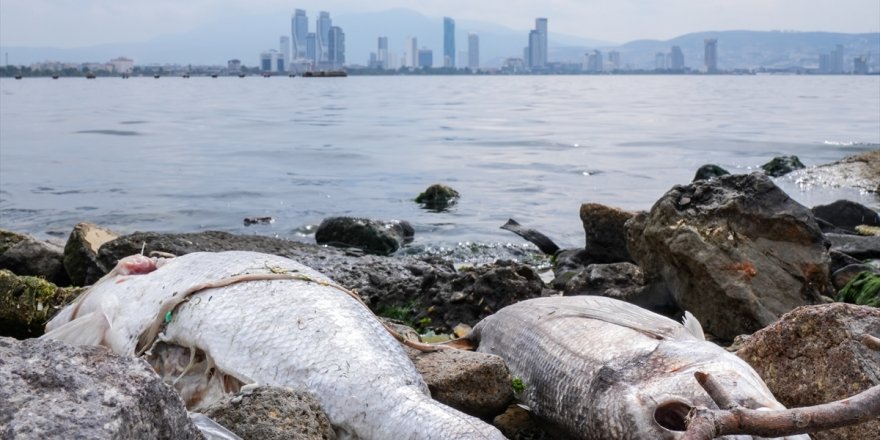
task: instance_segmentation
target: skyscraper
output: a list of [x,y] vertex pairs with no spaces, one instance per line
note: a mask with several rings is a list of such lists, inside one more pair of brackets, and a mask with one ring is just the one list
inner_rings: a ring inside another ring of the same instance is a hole
[[834,50],[831,51],[830,58],[830,73],[839,74],[844,72],[844,64],[843,60],[844,50],[843,45],[837,44]]
[[388,39],[384,36],[379,36],[378,39],[377,62],[379,66],[383,69],[389,69],[388,44]]
[[674,71],[684,71],[684,56],[682,51],[679,46],[672,46],[670,53],[670,63],[669,68]]
[[306,59],[310,61],[314,67],[317,62],[317,37],[316,33],[308,32],[306,38]]
[[526,61],[531,68],[542,68],[546,66],[548,59],[548,22],[547,18],[537,18],[535,24],[535,29],[531,31],[529,35],[528,58]]
[[345,35],[341,28],[337,26],[333,26],[329,29],[328,36],[328,56],[327,63],[329,68],[334,69],[339,69],[343,67],[345,63]]
[[473,33],[468,33],[468,69],[474,70],[479,69],[480,64],[479,49],[479,38],[477,34]]
[[409,66],[414,68],[419,67],[419,50],[417,44],[417,38],[413,37],[408,39],[408,51],[409,60],[408,62]]
[[290,37],[284,36],[280,36],[280,48],[279,53],[283,56],[284,62],[289,64],[289,60],[291,60],[290,52],[291,48]]
[[444,31],[444,58],[443,67],[455,67],[455,21],[449,17],[444,17],[443,21],[444,25],[443,27]]
[[423,48],[418,51],[418,67],[423,68],[433,68],[433,51],[429,49]]
[[619,70],[621,66],[620,52],[614,51],[610,51],[608,54],[608,60],[610,64],[612,70]]
[[320,11],[316,24],[316,35],[317,39],[316,44],[316,63],[319,65],[329,62],[329,35],[332,22],[328,12]]
[[704,62],[706,69],[707,73],[718,73],[717,60],[717,39],[704,39]]
[[307,58],[307,46],[308,24],[308,19],[305,11],[300,9],[296,9],[291,21],[292,55],[294,59],[300,59]]

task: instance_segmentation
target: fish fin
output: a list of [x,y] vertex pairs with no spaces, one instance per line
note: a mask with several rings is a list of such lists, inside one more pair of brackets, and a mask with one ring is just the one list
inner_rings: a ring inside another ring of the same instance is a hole
[[685,310],[682,324],[685,328],[689,332],[699,340],[705,340],[705,335],[702,328],[701,324],[696,317],[689,312]]
[[628,328],[642,333],[656,339],[678,339],[691,337],[690,333],[685,330],[682,325],[673,320],[626,302],[605,297],[584,295],[568,297],[577,299],[575,304],[556,305],[549,307],[553,310],[544,317],[550,319],[576,316],[588,319],[593,319]]
[[461,350],[474,351],[478,345],[473,340],[466,338],[458,338],[437,345],[440,345]]
[[107,334],[111,327],[110,322],[106,314],[99,310],[87,314],[66,323],[58,327],[53,329],[41,336],[44,339],[55,339],[73,345],[108,345],[107,340]]

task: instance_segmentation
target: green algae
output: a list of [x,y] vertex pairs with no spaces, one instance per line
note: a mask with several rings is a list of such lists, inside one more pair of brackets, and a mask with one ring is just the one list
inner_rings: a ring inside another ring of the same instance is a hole
[[27,276],[18,276],[7,270],[0,270],[0,335],[9,336],[19,338],[36,337],[41,335],[46,322],[59,310],[64,306],[70,303],[81,293],[86,289],[82,288],[61,288],[39,277]]
[[876,307],[880,307],[880,275],[870,271],[863,271],[847,283],[838,293],[836,299],[837,301],[860,305],[864,305]]

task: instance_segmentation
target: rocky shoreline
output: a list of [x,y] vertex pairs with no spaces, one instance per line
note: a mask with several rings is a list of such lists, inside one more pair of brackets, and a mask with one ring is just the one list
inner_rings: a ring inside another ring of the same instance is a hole
[[[552,281],[525,262],[505,260],[473,267],[456,267],[448,260],[434,256],[408,255],[401,250],[414,233],[408,223],[345,218],[325,219],[315,245],[268,237],[212,232],[169,234],[142,232],[122,236],[93,224],[77,224],[63,247],[9,231],[0,231],[0,375],[0,430],[5,438],[60,438],[75,437],[176,438],[201,437],[171,388],[145,384],[143,361],[118,357],[101,348],[68,346],[36,339],[48,319],[128,255],[157,252],[179,255],[207,251],[246,250],[288,257],[315,269],[358,294],[377,316],[397,324],[411,338],[458,333],[504,307],[523,300],[552,295],[599,295],[624,300],[678,320],[686,309],[699,318],[711,340],[726,346],[735,341],[736,352],[759,372],[785,406],[806,406],[843,398],[880,383],[880,355],[857,343],[859,334],[880,335],[880,311],[873,307],[880,298],[880,214],[850,200],[808,209],[794,201],[762,173],[731,175],[716,167],[690,184],[674,186],[647,212],[629,212],[588,202],[580,208],[586,236],[584,248],[558,250],[552,256]],[[549,426],[515,405],[516,387],[504,364],[493,356],[464,351],[410,352],[411,359],[426,380],[434,398],[459,410],[495,423],[508,438],[563,438]],[[336,438],[318,407],[301,392],[260,388],[217,404],[208,414],[243,438]],[[766,174],[793,172],[815,184],[848,185],[880,193],[880,151],[873,151],[825,166],[796,170],[799,160],[775,160]],[[815,434],[816,439],[857,439],[880,430],[880,420]],[[429,190],[431,209],[444,209],[461,196],[452,189],[434,188]],[[137,384],[113,395],[98,392],[114,381]],[[83,363],[101,365],[102,377],[80,367]]]

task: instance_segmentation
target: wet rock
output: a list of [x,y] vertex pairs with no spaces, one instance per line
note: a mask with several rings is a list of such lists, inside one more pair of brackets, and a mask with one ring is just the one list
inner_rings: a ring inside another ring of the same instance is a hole
[[291,439],[314,440],[335,440],[336,436],[328,419],[317,400],[309,392],[293,389],[261,386],[250,391],[228,396],[206,409],[205,414],[245,440],[282,440]]
[[880,273],[874,269],[863,271],[851,279],[838,293],[836,299],[839,301],[853,304],[880,307]]
[[0,269],[7,269],[18,275],[37,276],[59,285],[67,285],[71,283],[63,263],[63,254],[61,246],[50,242],[38,240],[30,236],[22,235],[4,231],[0,231],[0,239],[3,243],[0,247]]
[[262,225],[269,225],[274,223],[275,219],[270,216],[266,216],[262,217],[247,217],[243,219],[243,226]]
[[186,408],[178,395],[157,376],[143,360],[114,354],[105,348],[89,346],[70,346],[54,340],[32,339],[21,341],[0,337],[0,414],[0,435],[5,438],[74,439],[200,439],[204,438],[188,418]]
[[[821,205],[813,207],[812,211],[817,219],[822,219],[837,228],[845,230],[851,233],[856,233],[855,228],[860,225],[875,226],[880,226],[880,214],[873,210],[865,206],[858,203],[846,200],[839,200],[827,205]],[[823,232],[836,232],[834,231],[826,231],[823,227]]]
[[700,167],[697,171],[692,181],[701,180],[705,180],[731,174],[727,170],[717,165],[711,164],[707,164]]
[[680,307],[696,315],[709,333],[722,340],[728,341],[740,334],[751,333],[771,323],[784,313],[798,306],[820,302],[822,294],[829,292],[828,258],[823,236],[810,211],[790,198],[767,177],[759,173],[747,175],[732,175],[675,187],[664,195],[647,214],[639,214],[627,223],[628,244],[630,252],[643,270],[648,284],[660,283],[675,296]]
[[443,211],[455,204],[460,197],[459,193],[449,186],[441,184],[433,184],[415,198],[415,202],[422,204],[424,208],[436,211]]
[[21,338],[37,337],[43,334],[45,323],[59,310],[64,306],[72,302],[84,289],[80,288],[60,288],[41,278],[29,276],[19,276],[7,270],[0,270],[0,335]]
[[[880,383],[880,352],[868,349],[859,341],[862,334],[880,335],[880,309],[837,303],[817,306],[801,307],[785,315],[776,323],[752,335],[737,354],[756,370],[780,402],[790,408],[821,404],[852,396]],[[876,438],[876,433],[880,431],[880,419],[858,425],[811,434],[815,440]]]
[[657,286],[649,286],[645,282],[643,273],[639,267],[631,263],[613,263],[611,264],[592,264],[577,270],[570,270],[553,280],[553,288],[560,291],[566,296],[581,295],[593,295],[610,297],[631,303],[660,314],[667,316],[677,316],[681,311],[670,293]]
[[830,242],[831,248],[829,249],[840,252],[860,260],[880,258],[880,237],[876,236],[863,236],[839,234],[830,234],[825,234],[826,239]]
[[834,250],[830,250],[829,255],[831,258],[831,262],[829,268],[830,273],[833,273],[847,266],[851,265],[855,265],[862,264],[861,260],[854,258],[848,255]]
[[871,272],[880,274],[880,270],[878,270],[872,266],[865,264],[853,264],[844,267],[832,273],[831,279],[835,290],[839,292],[856,277],[863,272]]
[[586,243],[585,247],[591,263],[602,263],[633,262],[632,258],[627,250],[625,228],[626,221],[633,217],[635,214],[615,208],[593,203],[581,204],[580,215],[586,236]]
[[789,177],[795,180],[803,187],[818,186],[858,188],[862,190],[880,193],[880,154],[880,149],[871,151],[847,157],[839,161],[829,164],[807,168],[793,172]]
[[761,167],[767,175],[774,177],[779,177],[796,170],[805,168],[805,165],[801,162],[797,156],[791,155],[793,156],[781,156],[775,157],[769,162],[761,166]]
[[513,398],[510,375],[506,365],[500,357],[488,354],[459,350],[443,350],[427,353],[407,348],[408,354],[428,385],[434,399],[468,414],[480,417],[490,417],[501,413]]
[[493,425],[500,430],[505,437],[512,440],[570,440],[571,438],[558,429],[533,415],[527,410],[518,405],[509,405],[506,411],[493,419]]
[[64,265],[74,286],[80,286],[91,285],[115,266],[115,261],[108,265],[101,262],[98,258],[99,249],[106,243],[117,238],[118,234],[108,229],[89,223],[79,223],[74,228],[69,237],[64,249]]
[[361,249],[368,253],[379,255],[388,255],[395,252],[406,243],[410,242],[414,234],[414,229],[407,221],[380,221],[368,219],[347,217],[331,217],[323,220],[316,230],[315,237],[317,243],[345,248],[350,247]]

